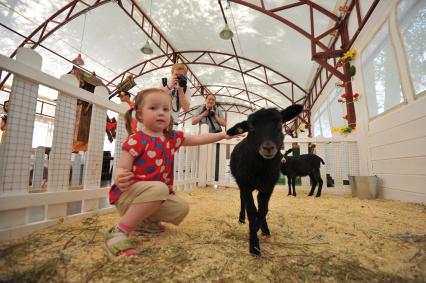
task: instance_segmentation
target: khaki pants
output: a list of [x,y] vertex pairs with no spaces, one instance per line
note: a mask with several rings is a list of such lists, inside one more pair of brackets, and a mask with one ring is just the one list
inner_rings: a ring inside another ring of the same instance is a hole
[[120,198],[115,205],[121,216],[122,214],[123,216],[131,204],[144,203],[156,201],[163,201],[158,211],[149,216],[155,219],[161,221],[172,223],[176,225],[180,224],[189,212],[189,207],[186,201],[175,195],[169,193],[169,188],[165,183],[158,181],[141,181],[135,183],[126,191],[120,196]]

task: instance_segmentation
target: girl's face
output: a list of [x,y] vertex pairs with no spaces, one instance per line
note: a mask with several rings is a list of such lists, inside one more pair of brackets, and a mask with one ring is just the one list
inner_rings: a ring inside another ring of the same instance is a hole
[[171,116],[171,97],[163,93],[155,93],[149,93],[143,100],[142,105],[138,109],[138,116],[139,120],[143,123],[144,127],[149,130],[155,132],[161,132],[169,127]]
[[206,108],[211,109],[214,107],[215,103],[215,97],[211,95],[208,95],[206,99]]

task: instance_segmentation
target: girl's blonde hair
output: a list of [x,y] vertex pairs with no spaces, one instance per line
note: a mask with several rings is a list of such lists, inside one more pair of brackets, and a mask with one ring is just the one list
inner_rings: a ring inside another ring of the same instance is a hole
[[[135,111],[135,116],[138,117],[137,113],[139,113],[136,111],[141,111],[142,105],[146,97],[151,94],[168,95],[166,96],[170,97],[163,89],[157,88],[149,88],[138,92],[134,99],[134,108],[130,108],[124,115],[125,125],[128,135],[134,134],[134,133],[131,127],[132,116],[132,112]],[[173,126],[174,120],[173,122],[173,118],[170,114],[170,123],[168,126],[166,132],[171,133]]]
[[171,71],[172,74],[175,70],[184,70],[185,72],[185,74],[188,70],[187,66],[185,64],[181,63],[177,63],[173,64]]

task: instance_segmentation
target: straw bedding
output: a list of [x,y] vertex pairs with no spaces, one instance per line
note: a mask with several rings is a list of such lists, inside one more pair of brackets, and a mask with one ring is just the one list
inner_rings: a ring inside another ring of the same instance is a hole
[[308,198],[303,191],[296,198],[287,196],[286,190],[275,190],[271,200],[268,220],[272,236],[268,238],[260,237],[262,257],[254,257],[248,254],[248,225],[238,225],[239,193],[234,189],[199,189],[192,192],[179,192],[190,204],[190,214],[180,226],[167,225],[167,231],[157,236],[149,235],[131,236],[140,250],[140,255],[129,258],[111,258],[103,251],[103,233],[119,219],[116,213],[89,218],[78,222],[60,224],[15,241],[0,243],[0,282],[305,282],[426,282],[426,206],[381,200],[361,200],[348,196],[324,194],[321,198]]

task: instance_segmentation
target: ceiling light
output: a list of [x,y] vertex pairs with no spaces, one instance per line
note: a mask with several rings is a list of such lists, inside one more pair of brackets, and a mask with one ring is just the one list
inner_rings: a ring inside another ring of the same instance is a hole
[[228,24],[226,24],[222,31],[219,34],[219,35],[222,39],[227,40],[231,39],[233,37],[233,33],[231,29],[229,28]]
[[150,45],[148,40],[147,40],[144,46],[140,49],[142,53],[146,54],[148,55],[153,54],[153,50]]

